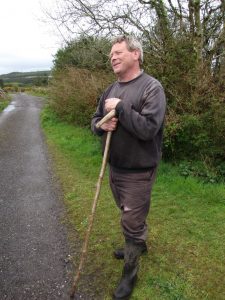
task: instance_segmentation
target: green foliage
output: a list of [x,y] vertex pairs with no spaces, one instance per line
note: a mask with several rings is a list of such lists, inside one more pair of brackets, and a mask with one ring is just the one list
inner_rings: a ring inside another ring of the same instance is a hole
[[193,44],[188,35],[181,35],[183,36],[172,37],[168,43],[167,48],[165,52],[160,53],[160,56],[156,57],[154,51],[152,51],[151,46],[148,41],[144,41],[144,48],[146,52],[144,62],[144,67],[146,71],[154,76],[160,80],[166,92],[168,102],[170,109],[175,109],[179,113],[190,111],[191,103],[192,94],[196,84],[198,75],[196,61],[196,56],[193,50]]
[[90,70],[106,70],[110,68],[108,63],[109,59],[108,56],[110,49],[110,44],[108,40],[104,38],[96,38],[92,36],[88,37],[81,36],[79,39],[69,42],[62,48],[58,50],[55,56],[54,63],[54,69],[59,70],[63,69],[67,67],[73,67]]
[[223,162],[217,162],[217,165],[211,166],[209,162],[203,162],[205,161],[200,162],[186,161],[182,161],[179,165],[179,171],[180,175],[185,177],[186,178],[189,176],[197,177],[201,182],[214,184],[215,183],[221,182],[225,182],[225,163]]
[[0,112],[1,112],[8,106],[9,102],[8,101],[4,101],[0,100]]
[[[163,41],[161,49],[156,52],[149,40],[144,38],[144,48],[146,52],[144,67],[148,72],[160,80],[165,90],[168,106],[166,118],[166,122],[164,146],[164,150],[163,154],[166,159],[182,159],[186,158],[190,159],[209,158],[215,162],[225,157],[225,101],[224,94],[225,78],[220,71],[213,69],[212,58],[207,52],[203,56],[204,50],[196,49],[196,41],[192,33],[187,30],[182,31],[187,27],[180,28],[179,26],[175,28],[168,27],[169,22],[166,26],[171,33],[165,37],[160,35],[166,32],[162,27],[153,26],[153,32],[158,39]],[[198,56],[202,53],[202,59]]]
[[168,106],[167,110],[165,131],[164,148],[163,154],[165,159],[196,159],[209,157],[212,161],[216,161],[225,157],[225,110],[224,85],[225,81],[222,77],[215,79],[212,73],[208,62],[203,62],[201,67],[196,64],[196,54],[193,48],[192,41],[188,35],[174,37],[168,44],[168,50],[159,62],[152,53],[148,43],[144,45],[146,52],[146,56],[144,68],[151,74],[161,81],[166,93]]
[[8,102],[6,101],[4,101],[0,100],[0,112],[1,112],[8,106]]
[[60,116],[70,122],[73,122],[82,126],[89,126],[91,117],[96,108],[98,98],[106,87],[114,78],[112,74],[107,71],[109,68],[108,59],[108,55],[110,47],[108,40],[104,38],[86,37],[82,36],[78,39],[70,42],[63,48],[59,49],[55,56],[53,72],[53,77],[50,83],[50,89],[51,99],[50,104]]
[[1,93],[1,89],[0,92],[0,112],[1,112],[8,106],[10,102],[10,98],[11,98],[8,94],[4,93]]
[[166,119],[164,150],[164,157],[170,159],[180,159],[184,158],[195,159],[204,158],[208,157],[215,162],[225,157],[225,100],[223,94],[217,84],[208,78],[202,78],[204,79],[199,78],[198,85],[194,88],[192,88],[192,92],[189,97],[183,92],[177,100],[173,99],[173,104],[170,105],[170,101],[168,101],[168,109]]
[[101,94],[105,86],[107,86],[112,79],[112,74],[109,74],[101,72],[91,72],[87,70],[77,69],[73,67],[69,67],[59,71],[55,71],[53,78],[50,84],[50,104],[53,109],[57,112],[57,114],[69,122],[72,122],[78,125],[83,126],[90,126],[91,117],[96,108],[98,98]]
[[167,125],[165,128],[164,153],[164,156],[169,158],[180,159],[187,157],[195,158],[200,155],[207,153],[207,148],[209,141],[209,137],[207,132],[202,122],[201,117],[189,114],[185,114],[183,115],[178,115],[176,120],[168,121]]

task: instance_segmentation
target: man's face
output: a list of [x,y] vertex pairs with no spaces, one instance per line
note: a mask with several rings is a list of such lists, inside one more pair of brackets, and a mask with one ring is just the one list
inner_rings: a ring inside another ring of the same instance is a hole
[[139,66],[138,60],[140,55],[138,50],[129,51],[127,48],[126,42],[124,40],[123,42],[114,44],[112,47],[110,54],[111,64],[114,72],[118,77],[123,76],[131,70],[138,64]]

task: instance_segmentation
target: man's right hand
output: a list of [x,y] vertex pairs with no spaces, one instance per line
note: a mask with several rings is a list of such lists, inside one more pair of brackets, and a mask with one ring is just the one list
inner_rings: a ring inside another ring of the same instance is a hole
[[115,118],[115,117],[111,119],[103,124],[102,124],[100,128],[105,131],[115,131],[117,127],[118,119],[119,118]]

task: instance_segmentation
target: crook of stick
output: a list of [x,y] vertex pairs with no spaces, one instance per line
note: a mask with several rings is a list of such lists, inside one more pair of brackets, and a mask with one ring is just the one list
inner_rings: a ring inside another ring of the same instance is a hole
[[114,108],[113,110],[112,110],[106,115],[97,123],[96,123],[95,127],[96,125],[96,128],[100,128],[101,125],[112,118],[116,115],[116,112]]

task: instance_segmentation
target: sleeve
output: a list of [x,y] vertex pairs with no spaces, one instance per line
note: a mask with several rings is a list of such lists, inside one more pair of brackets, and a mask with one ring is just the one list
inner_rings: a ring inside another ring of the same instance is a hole
[[143,103],[140,112],[136,111],[131,103],[127,101],[122,101],[117,104],[116,109],[117,114],[120,122],[123,127],[129,132],[137,138],[145,141],[153,139],[157,134],[163,124],[165,115],[166,107],[166,101],[164,91],[161,85],[157,81],[151,86],[147,87],[143,95]]

